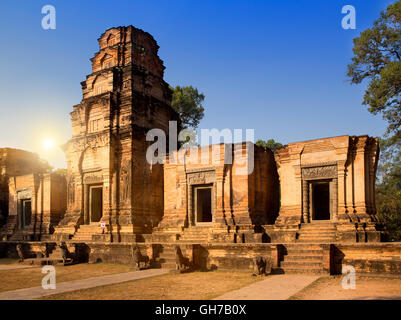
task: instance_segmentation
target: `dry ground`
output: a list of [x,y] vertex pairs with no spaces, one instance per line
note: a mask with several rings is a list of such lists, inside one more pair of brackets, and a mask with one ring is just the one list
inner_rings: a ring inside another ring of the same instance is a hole
[[342,276],[333,276],[331,277],[322,277],[290,298],[290,299],[303,300],[358,300],[379,299],[396,300],[401,299],[401,277],[370,276],[362,276],[356,278],[356,289],[342,289]]
[[[117,265],[111,264],[99,263],[97,264],[82,264],[67,266],[56,266],[56,281],[61,282],[82,279],[101,276],[132,271],[132,267],[127,265]],[[33,268],[10,270],[0,270],[0,292],[20,289],[41,286],[41,281],[44,276],[41,272],[41,267]],[[0,264],[4,264],[6,263],[5,259],[0,259]]]
[[238,289],[242,287],[267,278],[263,277],[252,277],[250,273],[240,272],[234,272],[214,271],[212,272],[199,272],[180,274],[172,273],[160,276],[112,285],[82,290],[50,296],[44,297],[44,299],[67,299],[78,300],[82,299],[111,300],[191,300],[195,299],[206,300],[216,297],[226,292]]
[[14,264],[18,263],[18,259],[6,258],[1,258],[0,261],[0,265],[7,265]]

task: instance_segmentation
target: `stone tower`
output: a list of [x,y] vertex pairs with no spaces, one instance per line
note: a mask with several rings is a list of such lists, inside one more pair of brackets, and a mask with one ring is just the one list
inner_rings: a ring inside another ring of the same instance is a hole
[[178,115],[171,107],[172,92],[163,78],[165,68],[158,54],[158,45],[150,34],[132,26],[112,28],[103,33],[98,40],[99,50],[92,59],[92,73],[81,83],[83,98],[81,103],[73,107],[71,114],[72,128],[72,138],[64,146],[68,169],[68,202],[67,213],[54,234],[71,237],[79,228],[95,234],[99,228],[99,222],[104,220],[110,233],[106,236],[101,236],[107,241],[130,241],[136,239],[135,234],[146,233],[158,224],[163,214],[163,169],[161,164],[151,165],[146,160],[146,150],[152,142],[146,141],[146,133],[153,128],[163,129],[167,136],[169,120],[178,120]]

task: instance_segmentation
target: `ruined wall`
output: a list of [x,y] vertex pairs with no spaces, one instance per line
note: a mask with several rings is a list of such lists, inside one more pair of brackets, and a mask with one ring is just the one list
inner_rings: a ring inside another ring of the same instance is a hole
[[353,266],[358,274],[363,273],[390,274],[401,274],[401,247],[400,243],[365,243],[363,244],[336,244],[332,259],[333,267],[333,273],[340,274],[343,267],[347,265]]

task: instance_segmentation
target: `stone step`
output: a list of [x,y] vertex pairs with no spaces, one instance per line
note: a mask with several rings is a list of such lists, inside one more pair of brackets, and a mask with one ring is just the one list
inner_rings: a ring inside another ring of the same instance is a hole
[[289,255],[319,255],[323,254],[323,250],[321,249],[310,249],[312,250],[304,249],[287,249],[288,256]]
[[207,240],[208,238],[209,237],[204,237],[198,236],[200,237],[196,236],[192,236],[188,237],[189,236],[184,236],[178,239],[181,240]]
[[295,244],[291,244],[285,245],[287,251],[291,250],[322,250],[322,247],[318,244],[301,244],[297,243]]
[[326,272],[320,267],[314,268],[316,267],[305,267],[303,268],[299,267],[295,268],[289,267],[284,267],[286,268],[281,268],[284,272],[286,274],[324,274],[328,273]]
[[318,236],[303,235],[305,236],[299,236],[298,240],[299,239],[308,239],[313,240],[330,239],[336,239],[336,237],[332,236],[322,236],[316,237]]
[[330,226],[320,225],[314,226],[316,225],[311,226],[301,225],[300,229],[303,230],[335,230],[338,228],[335,226]]
[[288,255],[284,256],[284,261],[288,262],[307,261],[322,262],[323,258],[321,255]]
[[175,253],[167,254],[163,254],[162,252],[159,256],[159,258],[164,259],[175,259]]
[[174,269],[176,269],[176,265],[175,262],[173,263],[162,263],[160,264],[162,269],[176,270]]
[[309,235],[326,235],[326,234],[330,235],[334,234],[335,235],[337,233],[336,230],[329,230],[325,231],[319,230],[312,230],[308,231],[304,230],[302,230],[298,233],[300,234]]
[[208,235],[206,234],[207,235],[203,234],[185,234],[181,235],[181,238],[208,238]]
[[73,237],[73,239],[71,240],[76,241],[92,241],[92,236],[80,236],[78,237]]
[[322,267],[322,262],[320,261],[313,261],[304,260],[300,261],[284,261],[280,262],[280,266],[284,268],[289,267],[289,268],[308,267]]
[[334,241],[337,239],[335,238],[329,237],[313,238],[305,237],[300,238],[296,239],[299,241],[300,240],[304,242],[308,241],[312,242],[327,241]]

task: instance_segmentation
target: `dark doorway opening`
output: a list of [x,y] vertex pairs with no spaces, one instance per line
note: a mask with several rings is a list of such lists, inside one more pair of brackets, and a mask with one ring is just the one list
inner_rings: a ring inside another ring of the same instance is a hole
[[313,192],[312,190],[313,208],[313,220],[330,220],[330,193],[329,182],[321,182],[312,184]]
[[90,219],[91,222],[99,222],[103,214],[102,210],[103,208],[103,202],[102,187],[91,187],[90,190]]
[[19,224],[21,229],[26,228],[28,228],[31,223],[32,210],[31,207],[31,200],[29,199],[25,200],[21,200],[20,205],[21,203],[20,210],[20,219]]
[[211,198],[212,188],[200,188],[198,189],[197,190],[197,222],[212,222],[212,209]]

